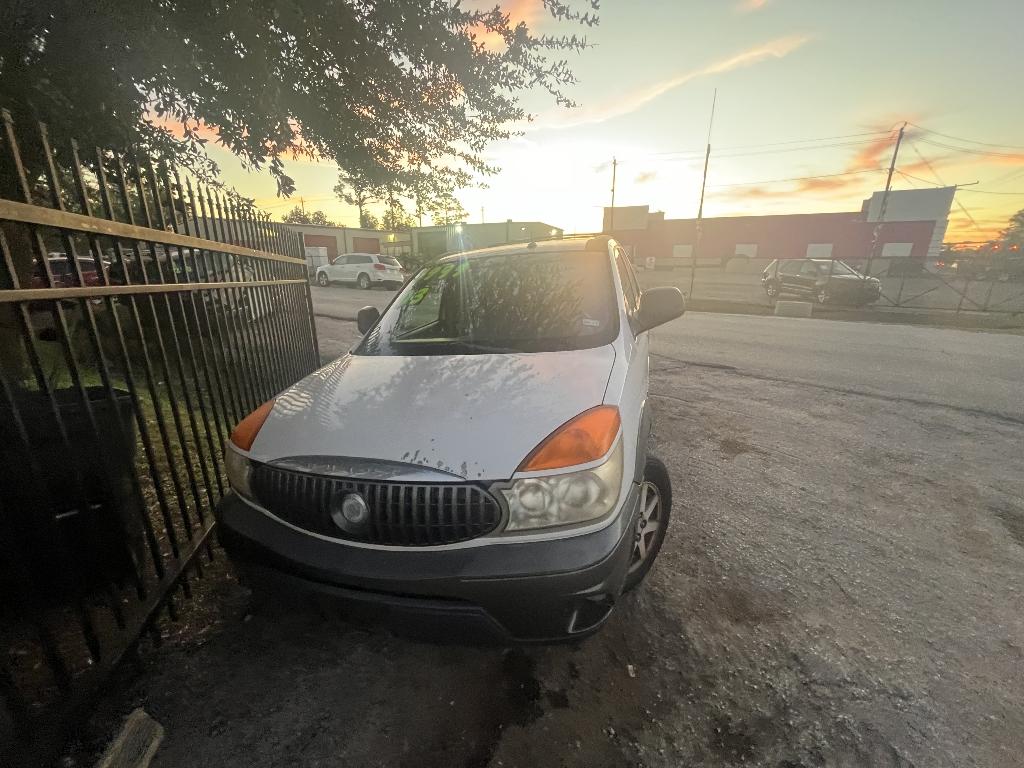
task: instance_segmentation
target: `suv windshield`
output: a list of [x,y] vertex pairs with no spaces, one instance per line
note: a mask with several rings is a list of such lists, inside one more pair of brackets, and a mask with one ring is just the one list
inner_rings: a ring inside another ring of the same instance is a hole
[[610,343],[618,333],[618,317],[608,260],[604,254],[583,251],[504,254],[454,260],[423,269],[408,285],[358,347],[354,354],[377,355],[481,354],[490,353],[551,351],[590,348]]

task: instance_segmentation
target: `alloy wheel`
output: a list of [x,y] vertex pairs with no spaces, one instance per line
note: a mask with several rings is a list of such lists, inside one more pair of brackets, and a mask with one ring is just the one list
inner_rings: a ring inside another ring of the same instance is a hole
[[634,544],[629,571],[634,572],[642,567],[655,551],[653,545],[664,522],[661,495],[656,485],[649,481],[644,481],[641,487],[641,513],[634,532]]

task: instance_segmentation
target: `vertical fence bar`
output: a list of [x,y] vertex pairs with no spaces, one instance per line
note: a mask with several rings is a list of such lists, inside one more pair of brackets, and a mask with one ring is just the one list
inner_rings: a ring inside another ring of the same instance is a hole
[[[180,293],[176,293],[177,304],[193,373],[192,382],[197,395],[198,405],[194,402],[189,390],[189,376],[186,374],[181,341],[178,335],[171,298],[168,294],[164,295],[165,303],[172,339],[178,376],[182,386],[182,395],[204,485],[211,513],[215,503],[207,457],[196,418],[196,409],[199,408],[206,427],[206,434],[209,435],[209,427],[200,387],[194,349],[187,323],[184,296]],[[156,223],[161,230],[166,229],[167,225],[159,195],[159,186],[151,162],[149,162],[146,169],[155,202]],[[167,246],[164,251],[174,282],[183,282],[175,276],[171,247]],[[197,515],[201,523],[206,516],[197,492],[196,497]],[[191,482],[195,485],[194,475]],[[166,282],[161,273],[162,282]],[[187,458],[188,451],[183,451]],[[154,252],[157,244],[153,244]]]
[[[226,390],[233,409],[233,417],[228,420],[233,423],[238,422],[246,413],[242,399],[240,383],[237,378],[237,369],[229,353],[230,343],[222,321],[221,315],[218,311],[223,305],[219,292],[212,291],[203,295],[203,312],[211,335],[211,339],[215,339],[214,348],[220,352],[222,366],[225,372]],[[194,223],[196,231],[208,232],[206,214],[201,195],[197,197],[190,180],[186,178],[186,183],[191,203]],[[207,256],[208,252],[201,249],[197,252],[192,251],[196,269],[204,282],[213,282],[215,279],[211,272]],[[213,325],[209,321],[212,307]]]
[[[163,488],[163,479],[156,460],[142,398],[135,380],[132,362],[117,306],[111,298],[109,303],[124,364],[124,373],[131,397],[147,463],[159,509],[165,519],[169,518],[169,507]],[[96,149],[97,173],[101,203],[106,217],[114,221],[114,210],[104,166],[102,151]],[[163,578],[164,572],[163,556],[147,511],[143,516],[146,526],[147,542],[151,553],[152,563],[157,579]],[[130,284],[128,269],[120,243],[112,237],[112,249],[126,284]],[[129,297],[129,304],[134,319],[138,324],[138,312],[134,297]],[[105,274],[105,285],[110,283],[109,274]],[[83,193],[84,199],[88,201],[87,194]],[[148,359],[145,370],[149,370]],[[143,346],[143,356],[147,354]]]
[[[130,297],[136,333],[140,343],[140,349],[144,364],[145,377],[150,397],[150,401],[160,436],[174,493],[179,506],[179,515],[187,508],[184,493],[174,460],[170,439],[150,358],[142,321],[135,295]],[[129,224],[136,224],[123,161],[120,156],[115,154],[114,159],[122,199]],[[180,546],[168,503],[161,506],[165,529],[174,559],[180,559]],[[142,252],[137,241],[132,240],[132,250],[137,264],[141,272],[143,284],[148,284]],[[121,258],[125,283],[131,285],[131,271],[122,254]],[[158,344],[162,348],[162,342],[157,328]],[[152,308],[152,296],[147,296],[150,301]],[[161,488],[156,492],[163,493]]]
[[[134,436],[125,424],[113,385],[110,367],[100,339],[100,333],[91,301],[83,299],[80,303],[80,311],[86,320],[89,339],[97,361],[97,369],[112,412],[112,421],[123,445],[128,446],[134,444]],[[40,141],[46,161],[46,170],[51,192],[53,207],[58,210],[65,210],[62,187],[53,156],[45,126],[40,125]],[[65,258],[69,258],[75,274],[75,284],[85,286],[86,282],[72,237],[65,230],[61,230],[61,237],[65,250]],[[124,619],[119,596],[108,586],[107,592],[111,609],[119,626],[124,627]],[[133,492],[140,509],[144,509],[145,505],[133,466],[129,473]],[[129,549],[133,574],[137,590],[144,590],[133,551]],[[109,464],[109,459],[104,456],[108,477],[116,477],[118,468]],[[94,251],[97,274],[102,271],[102,254]],[[126,541],[130,534],[123,519],[119,517],[119,524]],[[75,178],[80,178],[80,168],[74,167]],[[73,150],[73,158],[77,164],[77,152]],[[97,425],[97,439],[99,439],[99,429]]]

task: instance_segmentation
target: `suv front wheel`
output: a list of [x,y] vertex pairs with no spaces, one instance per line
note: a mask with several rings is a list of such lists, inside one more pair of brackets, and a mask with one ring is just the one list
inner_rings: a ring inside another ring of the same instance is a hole
[[672,495],[671,485],[667,469],[659,459],[649,455],[646,462],[643,480],[641,484],[640,512],[634,531],[634,544],[629,567],[622,592],[627,592],[635,588],[644,580],[659,552],[666,536],[670,518]]
[[357,283],[359,288],[363,290],[368,290],[370,287],[370,280],[369,276],[365,273],[361,273],[358,278]]
[[329,286],[330,281],[326,273],[322,271],[317,273],[316,277],[316,281],[320,287],[325,287]]

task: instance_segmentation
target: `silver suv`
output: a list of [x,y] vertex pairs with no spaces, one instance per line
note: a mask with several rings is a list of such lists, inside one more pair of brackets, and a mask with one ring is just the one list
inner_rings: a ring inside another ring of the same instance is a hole
[[396,612],[455,629],[463,639],[482,634],[508,640],[544,641],[587,635],[604,623],[620,594],[642,582],[663,543],[669,519],[672,492],[666,467],[647,453],[652,414],[648,402],[648,330],[683,314],[683,298],[677,288],[640,289],[628,259],[614,239],[601,237],[515,245],[452,255],[418,272],[381,315],[371,306],[359,311],[360,342],[349,352],[266,403],[236,426],[225,455],[232,491],[218,508],[221,540],[242,571],[259,585],[280,589],[311,588],[371,608],[373,615]]

